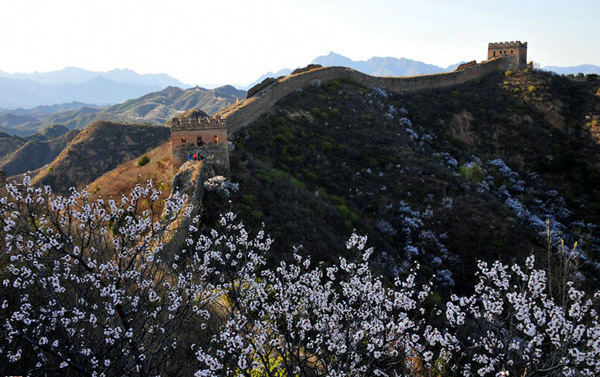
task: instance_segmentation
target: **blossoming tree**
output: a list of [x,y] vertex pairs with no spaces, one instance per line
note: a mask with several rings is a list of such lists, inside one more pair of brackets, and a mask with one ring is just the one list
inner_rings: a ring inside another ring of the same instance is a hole
[[[338,265],[317,264],[295,252],[293,259],[271,267],[265,262],[272,240],[261,231],[252,237],[230,212],[222,217],[216,230],[200,235],[200,219],[180,220],[190,214],[184,198],[176,196],[164,203],[164,213],[153,213],[160,195],[151,185],[135,187],[129,196],[116,200],[91,199],[89,193],[73,191],[68,197],[53,197],[49,188],[33,188],[26,179],[22,186],[6,185],[0,199],[0,274],[2,294],[0,300],[0,374],[111,376],[187,376],[415,376],[600,375],[600,329],[597,307],[600,294],[589,295],[567,282],[565,299],[557,300],[549,292],[546,271],[535,268],[534,257],[527,258],[525,266],[480,262],[478,278],[471,295],[453,297],[439,309],[425,303],[433,285],[417,284],[418,266],[390,284],[371,272],[366,238],[352,235],[346,246],[357,254],[355,260],[340,259]],[[183,247],[174,248],[169,234],[182,224],[189,224]]]

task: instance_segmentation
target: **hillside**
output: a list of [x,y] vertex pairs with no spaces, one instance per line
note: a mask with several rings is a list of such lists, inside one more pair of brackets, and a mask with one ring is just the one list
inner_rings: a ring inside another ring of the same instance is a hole
[[95,179],[126,161],[138,157],[168,140],[170,133],[169,127],[115,123],[103,121],[98,121],[79,133],[75,138],[48,167],[35,177],[35,182],[52,186],[54,191],[58,193],[66,193],[70,187],[83,187]]
[[[65,134],[55,136],[49,133],[49,138],[39,137],[41,138],[33,138],[8,155],[2,158],[0,164],[0,168],[6,172],[7,176],[11,176],[28,171],[32,171],[52,162],[80,132],[80,130],[69,130]],[[43,133],[35,134],[43,137]]]
[[456,287],[472,278],[476,259],[509,261],[533,251],[545,251],[545,221],[549,218],[551,230],[571,244],[576,240],[585,256],[584,267],[592,276],[599,276],[600,245],[597,226],[600,222],[600,146],[597,134],[600,100],[597,93],[599,83],[576,81],[540,72],[508,72],[506,76],[498,74],[457,87],[402,94],[368,89],[351,82],[335,81],[297,91],[281,101],[269,114],[231,138],[235,145],[231,155],[232,181],[240,183],[241,190],[224,201],[209,195],[205,204],[207,221],[229,207],[254,229],[264,222],[266,231],[275,237],[273,259],[287,258],[291,246],[301,247],[317,258],[329,261],[344,252],[344,242],[354,230],[368,236],[377,253],[376,263],[391,275],[404,271],[409,260],[418,260],[429,277],[435,273],[437,286]]
[[70,130],[66,127],[58,125],[54,125],[43,129],[37,133],[26,137],[22,137],[0,132],[0,168],[5,170],[9,176],[29,170],[34,170],[47,163],[51,162],[78,132],[74,130],[69,133]]
[[92,122],[102,120],[114,122],[144,123],[153,124],[162,124],[172,117],[191,108],[199,108],[207,113],[212,114],[245,96],[245,91],[238,90],[231,86],[224,86],[219,88],[211,89],[195,88],[186,90],[174,87],[169,87],[160,91],[150,93],[137,98],[128,100],[120,104],[102,108],[85,106],[71,110],[47,114],[41,114],[37,117],[33,115],[14,115],[8,111],[0,115],[0,131],[23,136],[34,133],[40,129],[55,124],[59,124],[72,128],[84,128]]
[[139,183],[145,184],[151,178],[153,186],[161,190],[163,199],[169,195],[173,176],[171,169],[172,163],[171,147],[170,142],[166,142],[151,150],[144,154],[150,160],[146,163],[140,162],[142,156],[137,156],[128,161],[121,164],[114,169],[103,174],[92,182],[88,184],[88,190],[93,194],[104,197],[118,197],[124,194],[128,194],[132,187]]

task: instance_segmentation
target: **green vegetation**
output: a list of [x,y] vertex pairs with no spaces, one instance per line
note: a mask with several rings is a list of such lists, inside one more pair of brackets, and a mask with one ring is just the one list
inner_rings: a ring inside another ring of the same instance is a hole
[[471,163],[462,164],[459,169],[461,176],[471,183],[475,184],[480,182],[486,177],[479,163],[475,163],[471,162]]
[[150,161],[150,159],[147,154],[145,154],[138,160],[137,165],[141,167],[149,163]]

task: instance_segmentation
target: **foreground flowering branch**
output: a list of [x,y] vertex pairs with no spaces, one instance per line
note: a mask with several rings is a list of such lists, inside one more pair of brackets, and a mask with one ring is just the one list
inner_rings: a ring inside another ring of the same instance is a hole
[[295,252],[292,260],[271,269],[265,262],[272,240],[261,231],[252,237],[230,212],[222,217],[218,228],[207,234],[198,234],[200,219],[192,219],[183,248],[173,250],[169,232],[189,213],[184,198],[176,197],[164,202],[164,213],[152,213],[163,206],[153,185],[136,186],[129,196],[117,200],[91,200],[87,192],[72,191],[69,197],[53,197],[49,188],[33,188],[26,179],[23,186],[5,185],[0,200],[0,287],[0,375],[180,376],[184,375],[211,376],[424,376],[579,375],[592,376],[600,374],[600,327],[598,319],[598,293],[590,296],[568,282],[559,302],[548,293],[546,272],[535,268],[534,257],[527,258],[525,266],[481,262],[472,295],[452,297],[442,308],[426,304],[433,286],[417,284],[418,266],[389,285],[372,273],[368,262],[373,250],[366,247],[367,239],[353,234],[346,246],[356,254],[356,260],[340,259],[337,265],[316,264]]

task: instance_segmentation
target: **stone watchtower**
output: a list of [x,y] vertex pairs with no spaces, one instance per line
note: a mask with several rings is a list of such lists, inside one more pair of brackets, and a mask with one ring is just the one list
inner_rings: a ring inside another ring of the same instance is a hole
[[506,58],[511,60],[514,62],[515,68],[520,69],[527,67],[527,42],[522,43],[519,41],[513,41],[509,42],[489,43],[488,48],[488,60],[499,58]]
[[188,156],[195,154],[201,155],[205,157],[211,156],[215,159],[214,163],[221,165],[228,170],[227,132],[225,123],[219,116],[211,117],[199,110],[190,110],[181,116],[171,119],[170,123],[171,127],[171,142],[174,174],[188,159]]

